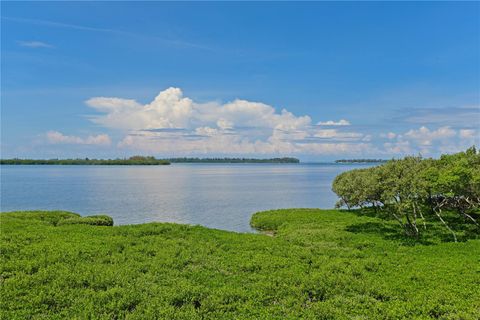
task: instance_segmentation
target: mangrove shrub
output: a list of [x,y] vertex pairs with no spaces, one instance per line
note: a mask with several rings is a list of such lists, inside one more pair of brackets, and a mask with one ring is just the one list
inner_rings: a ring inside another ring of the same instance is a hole
[[391,160],[382,165],[365,169],[358,169],[345,172],[337,176],[333,181],[332,189],[340,199],[337,203],[336,207],[373,207],[377,210],[383,210],[390,216],[396,219],[408,235],[418,237],[422,228],[426,228],[426,218],[431,217],[439,220],[452,234],[455,241],[457,240],[455,233],[444,218],[444,212],[453,212],[461,216],[466,223],[472,223],[480,228],[476,215],[480,206],[480,154],[474,146],[464,152],[448,155],[443,155],[438,159],[424,159],[419,156],[410,156],[396,160]]

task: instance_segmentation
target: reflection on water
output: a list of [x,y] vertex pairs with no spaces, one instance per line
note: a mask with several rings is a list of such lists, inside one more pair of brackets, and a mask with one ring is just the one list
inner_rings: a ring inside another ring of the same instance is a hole
[[277,208],[310,207],[332,208],[337,198],[331,191],[331,182],[338,173],[357,167],[352,165],[318,164],[174,164],[170,166],[1,166],[1,211],[51,209],[72,211],[85,215],[104,213],[113,217],[116,224],[132,224],[156,221],[198,224],[209,227],[235,231],[250,231],[249,222],[250,216],[257,211]]

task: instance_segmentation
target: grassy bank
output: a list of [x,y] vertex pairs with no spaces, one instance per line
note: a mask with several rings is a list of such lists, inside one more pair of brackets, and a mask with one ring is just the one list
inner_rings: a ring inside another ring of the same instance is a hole
[[435,228],[415,245],[405,239],[395,223],[377,218],[372,212],[342,212],[334,210],[294,209],[256,213],[252,219],[252,225],[261,230],[268,230],[269,234],[240,234],[194,226],[159,223],[112,227],[105,216],[85,218],[66,212],[26,212],[1,214],[1,319],[48,318],[100,318],[230,319],[410,319],[414,318],[475,319],[480,318],[480,240],[474,230],[459,231],[461,243],[443,242],[450,237],[439,228],[439,236],[433,237]]

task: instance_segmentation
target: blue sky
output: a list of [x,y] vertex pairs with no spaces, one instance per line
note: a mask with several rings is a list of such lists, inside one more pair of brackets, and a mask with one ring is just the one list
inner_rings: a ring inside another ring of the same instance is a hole
[[480,142],[480,4],[475,2],[401,3],[378,2],[258,3],[54,2],[2,2],[1,43],[2,157],[111,157],[147,154],[162,157],[191,155],[196,156],[296,156],[306,160],[325,160],[347,157],[392,157],[421,153],[427,156],[435,156],[443,152],[454,152]]

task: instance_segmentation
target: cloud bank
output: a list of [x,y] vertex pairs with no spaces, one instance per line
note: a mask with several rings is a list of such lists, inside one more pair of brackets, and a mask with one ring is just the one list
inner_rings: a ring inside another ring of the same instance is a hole
[[[46,134],[49,143],[87,145],[110,146],[122,152],[153,154],[157,156],[223,155],[228,156],[258,155],[273,156],[282,155],[329,156],[338,155],[373,157],[395,157],[420,153],[426,156],[434,156],[446,152],[456,152],[480,143],[479,129],[470,123],[460,126],[456,123],[452,125],[442,125],[444,120],[437,122],[442,117],[433,115],[432,120],[420,125],[407,121],[403,123],[404,129],[381,132],[375,131],[375,127],[355,126],[345,119],[314,122],[309,115],[297,115],[285,109],[278,110],[267,104],[239,99],[224,103],[216,101],[201,103],[184,96],[180,88],[169,88],[159,93],[151,102],[144,104],[132,99],[126,99],[115,97],[95,97],[88,99],[85,104],[97,113],[90,117],[90,121],[121,138],[113,145],[109,136],[104,134],[81,137],[51,131]],[[440,115],[444,116],[445,110],[440,109]],[[421,111],[423,117],[427,117],[427,112]],[[470,112],[475,108],[462,108]]]
[[344,119],[342,119],[337,122],[331,120],[323,122],[318,122],[317,125],[332,126],[346,126],[350,125],[350,122]]
[[480,131],[473,129],[461,129],[457,130],[453,129],[449,126],[442,126],[435,130],[422,125],[419,129],[411,129],[404,133],[396,133],[390,132],[386,134],[380,134],[381,137],[390,140],[384,143],[384,152],[394,154],[411,154],[420,153],[424,155],[429,155],[437,153],[448,153],[461,151],[471,146],[480,144]]
[[90,120],[106,128],[124,131],[126,136],[117,144],[120,147],[165,154],[204,154],[208,153],[223,154],[338,154],[346,152],[357,153],[373,147],[369,144],[369,136],[358,132],[347,131],[339,128],[324,128],[324,126],[346,126],[350,124],[347,120],[319,122],[315,126],[308,115],[298,116],[284,109],[278,112],[274,107],[263,103],[238,99],[223,104],[218,102],[198,103],[185,96],[179,88],[169,88],[159,93],[151,103],[143,104],[131,99],[122,99],[114,97],[95,97],[86,101],[87,105],[101,113]]

